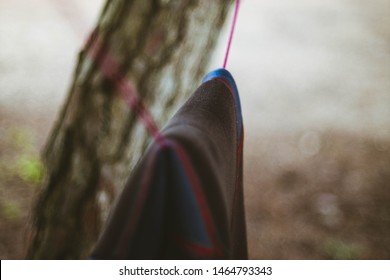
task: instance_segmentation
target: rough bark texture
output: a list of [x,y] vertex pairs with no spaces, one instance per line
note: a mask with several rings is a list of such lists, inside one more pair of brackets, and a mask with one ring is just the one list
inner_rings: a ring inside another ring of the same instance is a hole
[[[44,156],[47,166],[47,176],[43,190],[39,197],[34,214],[33,229],[26,258],[39,259],[77,259],[86,257],[97,238],[113,201],[121,189],[131,170],[140,157],[150,139],[144,127],[139,124],[131,111],[119,96],[110,81],[105,78],[89,54],[88,45],[80,53],[78,65],[75,72],[74,81],[65,104],[48,141]],[[225,19],[229,7],[232,1],[220,0],[108,0],[99,19],[98,26],[101,49],[108,49],[112,57],[117,61],[122,72],[136,87],[143,101],[151,111],[158,124],[162,125],[177,107],[195,88],[205,70],[209,57]]]

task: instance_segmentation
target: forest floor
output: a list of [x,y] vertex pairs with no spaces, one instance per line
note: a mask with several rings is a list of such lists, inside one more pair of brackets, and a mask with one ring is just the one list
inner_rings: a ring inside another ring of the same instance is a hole
[[[245,184],[247,224],[250,258],[255,259],[390,259],[390,185],[390,141],[371,138],[364,138],[358,135],[326,130],[275,134],[246,139],[245,174]],[[2,112],[0,116],[0,198],[0,259],[23,259],[28,234],[27,230],[34,198],[39,190],[39,181],[42,173],[39,163],[39,153],[47,133],[47,125],[36,126],[41,120],[31,120],[32,124]],[[255,145],[257,153],[252,152]]]
[[[284,1],[261,0],[257,1],[244,1],[228,66],[236,79],[241,95],[245,126],[244,177],[248,237],[250,258],[255,259],[390,259],[390,27],[390,4],[385,0],[333,0],[324,2],[305,0],[298,0],[287,5]],[[0,122],[0,259],[20,259],[24,257],[31,211],[44,173],[39,156],[62,103],[71,77],[77,50],[83,42],[68,26],[68,22],[49,1],[39,0],[6,0],[0,2]],[[92,26],[99,9],[95,0],[86,0],[79,3],[80,12]],[[224,34],[209,69],[220,63],[226,38]]]

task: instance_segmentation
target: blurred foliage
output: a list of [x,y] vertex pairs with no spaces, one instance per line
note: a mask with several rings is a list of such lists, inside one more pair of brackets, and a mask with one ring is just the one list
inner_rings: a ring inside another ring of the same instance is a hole
[[19,221],[22,216],[22,211],[19,205],[14,201],[5,201],[2,203],[1,212],[2,216],[8,220],[11,221]]
[[325,252],[330,258],[338,260],[349,260],[360,259],[362,254],[362,248],[359,246],[355,244],[347,243],[341,240],[332,238],[326,241],[324,246],[324,250]]
[[44,166],[38,156],[32,155],[22,155],[17,161],[15,170],[17,175],[26,182],[28,183],[39,184],[42,182],[44,171]]
[[41,160],[36,146],[34,134],[28,129],[17,127],[11,127],[6,132],[5,143],[2,144],[8,149],[7,155],[3,155],[0,159],[0,166],[2,170],[0,173],[0,178],[7,179],[15,175],[27,183],[37,185],[41,183],[44,175],[44,166]]

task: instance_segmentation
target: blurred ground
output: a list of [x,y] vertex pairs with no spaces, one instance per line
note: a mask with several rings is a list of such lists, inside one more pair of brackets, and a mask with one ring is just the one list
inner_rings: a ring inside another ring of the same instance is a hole
[[[241,93],[245,125],[245,187],[250,257],[257,259],[390,259],[390,2],[385,0],[331,0],[327,1],[297,0],[293,1],[245,0],[242,7],[228,65],[235,78]],[[0,259],[23,258],[23,248],[26,235],[24,230],[34,195],[37,191],[42,172],[38,157],[67,90],[77,53],[89,30],[81,30],[77,35],[72,24],[92,26],[103,1],[1,0],[0,8]],[[209,69],[220,67],[227,36],[225,31]],[[54,2],[67,3],[59,8]]]

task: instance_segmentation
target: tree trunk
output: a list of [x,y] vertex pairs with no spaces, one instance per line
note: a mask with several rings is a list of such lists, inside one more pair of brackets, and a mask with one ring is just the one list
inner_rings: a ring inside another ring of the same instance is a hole
[[174,109],[193,91],[203,75],[220,30],[225,20],[227,12],[232,0],[108,0],[102,12],[96,30],[95,35],[80,53],[72,86],[65,104],[49,139],[43,156],[47,166],[47,176],[34,213],[33,229],[26,258],[39,259],[77,259],[87,257],[97,237],[115,198],[119,193],[126,179],[150,140],[148,133],[119,95],[111,78],[102,73],[97,61],[108,51],[110,57],[116,61],[121,72],[135,87],[145,105],[151,112],[158,125],[162,125],[169,117]]

